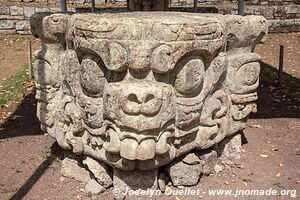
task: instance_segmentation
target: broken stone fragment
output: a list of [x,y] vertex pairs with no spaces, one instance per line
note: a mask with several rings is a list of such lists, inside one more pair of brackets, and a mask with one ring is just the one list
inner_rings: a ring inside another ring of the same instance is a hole
[[85,191],[89,196],[94,195],[98,195],[104,192],[106,189],[95,180],[93,179],[91,179],[87,184],[85,187]]
[[[167,169],[168,172],[172,182],[174,186],[190,186],[197,185],[199,179],[202,172],[202,163],[201,163],[199,158],[194,154],[192,155],[187,155],[185,158],[177,159],[171,163],[169,165]],[[186,164],[188,163],[193,163],[191,164]]]
[[198,154],[199,158],[204,162],[202,169],[202,173],[205,175],[209,175],[213,173],[215,165],[217,164],[217,158],[218,160],[217,153],[217,152],[213,150],[209,150],[207,151],[200,151]]
[[242,142],[241,136],[242,135],[238,134],[236,136],[230,137],[225,138],[218,146],[218,154],[222,155],[220,157],[221,160],[236,160],[240,159],[241,148]]
[[158,187],[157,182],[158,173],[158,169],[151,170],[145,171],[136,170],[134,171],[125,171],[119,170],[114,168],[114,175],[113,180],[114,188],[112,192],[115,199],[123,199],[127,196],[122,195],[128,190],[133,190],[135,191],[140,189],[141,190],[148,190],[146,189],[156,190]]
[[186,155],[182,161],[187,164],[190,165],[195,165],[200,164],[201,160],[193,153],[188,154],[187,157]]
[[63,176],[74,179],[81,182],[86,183],[91,179],[88,171],[84,168],[79,166],[78,161],[74,159],[69,158],[66,158],[62,161],[62,165],[61,172]]
[[91,158],[91,157],[87,157],[83,160],[83,164],[85,164],[95,177],[97,180],[103,187],[108,188],[111,186],[112,186],[113,182],[111,177],[109,173],[109,168],[107,165],[100,161],[97,161]]
[[218,165],[215,165],[214,170],[216,173],[222,172],[223,170],[222,166]]
[[166,186],[166,175],[164,173],[160,173],[158,177],[158,185],[159,189],[163,192],[165,192]]

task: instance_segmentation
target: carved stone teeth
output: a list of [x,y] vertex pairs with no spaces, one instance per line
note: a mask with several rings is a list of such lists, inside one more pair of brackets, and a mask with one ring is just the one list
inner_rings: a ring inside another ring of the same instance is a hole
[[170,150],[170,146],[167,142],[168,138],[172,137],[172,135],[170,131],[167,131],[163,133],[162,134],[157,143],[156,144],[156,153],[159,154],[163,154],[169,151]]
[[121,144],[117,133],[114,129],[111,128],[107,130],[107,133],[110,140],[104,144],[104,149],[109,152],[114,154],[118,154],[120,152],[120,148]]
[[119,135],[119,137],[121,141],[125,139],[126,138],[130,138],[136,140],[139,144],[143,141],[148,139],[152,139],[157,140],[157,136],[149,135],[140,134],[134,133],[125,132],[121,132]]
[[153,139],[147,139],[140,144],[137,149],[136,158],[138,160],[148,160],[154,158],[155,154],[156,143],[155,142]]
[[136,155],[138,146],[138,142],[133,139],[126,138],[121,142],[121,146],[120,153],[121,157],[129,160],[134,160],[136,159]]

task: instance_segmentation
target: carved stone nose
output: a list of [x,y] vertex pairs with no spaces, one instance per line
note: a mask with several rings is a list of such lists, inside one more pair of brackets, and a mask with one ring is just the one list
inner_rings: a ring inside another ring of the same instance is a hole
[[130,94],[127,96],[127,100],[138,104],[143,104],[148,102],[155,98],[154,94],[145,94],[145,96],[134,94]]
[[160,94],[159,93],[155,94],[155,92],[150,89],[151,90],[144,89],[146,90],[140,89],[142,90],[132,91],[125,95],[122,101],[122,109],[126,114],[133,115],[137,115],[141,114],[146,116],[150,115],[150,116],[154,115],[158,113],[161,107],[162,103],[162,99]]

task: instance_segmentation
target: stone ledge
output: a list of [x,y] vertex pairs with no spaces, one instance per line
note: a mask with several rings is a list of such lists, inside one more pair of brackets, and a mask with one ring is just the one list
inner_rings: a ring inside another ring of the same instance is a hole
[[[269,21],[270,32],[287,32],[300,31],[299,18],[300,20],[300,5],[292,4],[294,5],[278,6],[271,5],[266,6],[252,5],[247,5],[245,11],[246,15],[261,15],[267,18]],[[28,31],[28,26],[24,27],[19,26],[17,30],[15,26],[6,27],[8,22],[6,21],[12,21],[14,24],[18,22],[18,26],[20,23],[26,23],[23,21],[28,21],[31,15],[37,12],[58,12],[60,11],[59,7],[34,7],[4,6],[0,6],[0,23],[3,27],[2,28],[0,24],[0,30],[15,29],[17,31],[2,31],[3,34],[7,32],[10,34],[14,33],[17,34],[26,34]],[[237,14],[237,9],[235,4],[221,4],[217,6],[213,5],[214,0],[210,1],[200,1],[203,2],[211,2],[208,4],[203,4],[205,3],[199,5],[198,12],[203,13]],[[100,12],[104,13],[111,12],[125,12],[126,8],[116,4],[114,8],[109,8],[105,6],[98,7],[95,12]],[[89,12],[91,8],[85,7],[75,8],[69,7],[69,12],[84,13]],[[174,11],[181,11],[192,12],[193,7],[188,6],[183,7],[172,7],[171,10]],[[172,1],[178,4],[184,1]],[[25,4],[30,6],[30,3]]]

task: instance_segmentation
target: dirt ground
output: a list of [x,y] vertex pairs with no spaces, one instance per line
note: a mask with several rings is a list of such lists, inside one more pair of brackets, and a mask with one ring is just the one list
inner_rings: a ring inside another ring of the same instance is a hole
[[[259,91],[258,112],[250,116],[249,126],[244,132],[244,141],[240,164],[236,167],[226,166],[222,172],[206,177],[202,177],[200,183],[193,188],[206,192],[210,189],[252,189],[267,190],[271,188],[280,191],[284,189],[290,190],[297,189],[297,197],[283,196],[250,196],[238,197],[234,199],[266,199],[270,200],[277,199],[299,199],[300,185],[300,98],[299,87],[292,91],[278,88],[275,82],[270,82],[268,78],[262,76]],[[34,99],[34,91],[26,91],[24,99],[19,104],[13,103],[0,107],[0,113],[9,117],[0,122],[0,200],[17,200],[21,199],[34,200],[111,199],[111,188],[99,196],[89,197],[83,192],[84,185],[76,181],[61,177],[60,171],[62,155],[62,150],[52,138],[39,129],[39,123],[35,115],[36,103]],[[262,56],[265,62],[277,67],[278,59],[278,43],[286,46],[284,69],[286,73],[294,75],[294,81],[300,84],[300,54],[300,32],[291,34],[282,34],[270,35],[265,44],[258,46],[257,50]],[[19,67],[26,63],[26,41],[29,37],[17,37],[13,39],[21,45],[14,45],[10,48],[5,48],[3,37],[0,44],[1,59],[0,68],[1,72],[5,74],[0,76],[6,77],[15,73]],[[212,196],[202,193],[198,196],[167,196],[163,194],[152,199],[209,199],[233,200],[233,196]],[[133,197],[132,199],[151,199],[142,197]],[[33,42],[37,47],[38,41]],[[6,42],[12,39],[8,37]]]
[[28,56],[29,52],[28,43],[30,41],[32,41],[32,46],[33,52],[39,48],[40,44],[39,40],[30,36],[13,36],[15,35],[8,36],[0,35],[0,58],[1,62],[0,67],[1,72],[0,75],[0,83],[4,81],[10,76],[15,74],[22,66],[27,65],[28,67]]
[[279,46],[282,45],[284,46],[284,63],[283,70],[288,73],[296,77],[300,78],[300,33],[290,33],[288,34],[284,33],[281,33],[277,34],[269,34],[267,40],[263,43],[265,44],[259,44],[256,48],[256,52],[260,54],[262,57],[263,61],[277,68],[278,70],[279,60]]

